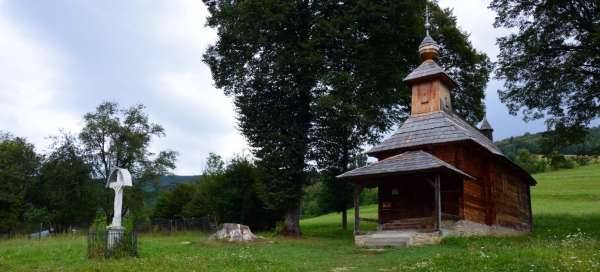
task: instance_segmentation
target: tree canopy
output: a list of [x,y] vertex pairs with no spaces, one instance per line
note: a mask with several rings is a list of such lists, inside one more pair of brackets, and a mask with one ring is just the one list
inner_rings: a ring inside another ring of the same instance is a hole
[[583,128],[589,125],[591,121],[600,116],[600,41],[600,3],[596,1],[572,0],[560,1],[538,0],[528,1],[506,0],[493,0],[489,7],[498,13],[494,26],[514,29],[516,33],[498,39],[499,49],[497,77],[505,81],[504,88],[499,91],[501,101],[506,104],[513,115],[520,111],[527,120],[546,117],[548,128],[555,131],[554,135],[562,139],[556,142],[567,144],[581,140],[583,136]]
[[28,195],[34,184],[39,168],[41,158],[35,153],[33,145],[24,139],[0,132],[0,233],[13,232],[18,227],[23,225],[23,218],[27,209]]

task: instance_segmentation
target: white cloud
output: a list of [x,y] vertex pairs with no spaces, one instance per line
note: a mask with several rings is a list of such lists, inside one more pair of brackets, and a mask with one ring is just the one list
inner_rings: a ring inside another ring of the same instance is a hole
[[245,140],[236,129],[235,111],[231,99],[224,96],[222,92],[216,90],[201,77],[190,73],[181,74],[167,74],[158,79],[157,87],[155,91],[157,96],[163,104],[162,107],[176,109],[177,115],[162,114],[160,123],[164,125],[168,135],[159,147],[177,150],[180,154],[177,172],[179,174],[192,174],[201,171],[206,157],[209,152],[214,152],[228,158],[234,154],[242,152],[246,145]]
[[167,137],[159,141],[155,148],[169,148],[179,152],[178,167],[176,171],[179,174],[198,174],[202,169],[209,152],[217,153],[227,159],[247,149],[246,141],[237,129],[236,113],[232,100],[214,87],[210,71],[207,65],[202,62],[202,55],[208,46],[217,40],[216,31],[204,25],[208,12],[202,1],[188,0],[179,0],[160,7],[160,12],[156,12],[156,19],[152,21],[152,38],[169,51],[169,65],[158,67],[156,77],[151,85],[155,88],[152,94],[156,100],[151,108],[173,109],[173,113],[157,112],[152,115],[159,117],[159,121],[167,130]]
[[205,26],[206,18],[209,14],[207,8],[201,1],[193,0],[179,0],[166,2],[168,4],[160,7],[161,11],[153,22],[152,28],[157,30],[159,38],[162,43],[179,47],[183,47],[201,53],[198,49],[206,48],[210,44],[217,40],[217,36],[216,31]]
[[[496,61],[499,53],[499,49],[496,43],[497,38],[510,34],[514,30],[493,27],[496,14],[493,10],[489,9],[490,0],[440,0],[439,5],[443,8],[449,8],[453,10],[453,14],[457,17],[457,23],[461,30],[465,31],[470,34],[469,39],[474,47],[479,51],[486,53],[492,61]],[[487,107],[487,117],[490,122],[495,128],[495,139],[501,139],[521,134],[527,132],[537,132],[545,130],[545,126],[542,120],[533,121],[526,123],[523,121],[521,116],[513,116],[509,114],[506,106],[500,101],[497,91],[501,87],[504,82],[491,78],[486,91],[485,103]]]
[[63,93],[66,60],[60,52],[42,40],[36,38],[34,33],[10,20],[3,10],[3,3],[0,3],[0,129],[29,139],[40,149],[45,148],[48,143],[47,136],[57,133],[59,128],[63,128],[67,130],[76,130],[78,126],[78,118],[65,109],[61,108],[61,97]]
[[509,34],[511,31],[507,29],[498,29],[493,27],[496,14],[494,11],[488,8],[490,0],[440,0],[439,5],[443,8],[449,8],[453,10],[453,14],[457,17],[457,22],[460,28],[470,34],[470,40],[475,48],[486,53],[494,62],[499,52],[496,42],[496,38]]

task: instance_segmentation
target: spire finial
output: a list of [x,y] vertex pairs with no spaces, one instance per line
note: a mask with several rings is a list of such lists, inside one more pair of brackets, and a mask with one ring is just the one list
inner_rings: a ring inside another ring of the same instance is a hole
[[419,46],[419,52],[421,56],[422,60],[426,60],[433,59],[437,58],[439,50],[439,45],[431,38],[429,33],[431,26],[430,22],[430,18],[431,14],[429,6],[429,2],[426,3],[425,18],[425,22],[426,36]]
[[426,3],[425,18],[425,25],[426,35],[429,36],[429,30],[431,26],[429,21],[430,17],[430,14],[429,5],[430,4]]

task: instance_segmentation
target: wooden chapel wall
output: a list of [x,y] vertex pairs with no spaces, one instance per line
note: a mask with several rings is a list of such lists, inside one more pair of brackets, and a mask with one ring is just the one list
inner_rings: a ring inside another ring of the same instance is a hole
[[401,177],[387,177],[379,186],[379,222],[383,229],[410,229],[415,228],[428,229],[432,229],[434,226],[433,216],[434,202],[433,188],[421,177],[415,176],[403,176]]
[[[433,180],[434,178],[430,176],[424,176],[415,175],[411,176],[389,177],[383,180],[379,187],[379,222],[384,229],[412,229],[416,228],[425,229],[433,229],[435,224],[434,215],[435,204],[434,201],[434,189],[427,179]],[[461,180],[457,178],[442,176],[441,188],[442,200],[442,209],[443,219],[455,219],[460,216],[461,202],[460,198],[462,194]]]
[[498,225],[520,229],[527,230],[531,228],[530,224],[531,216],[531,206],[529,186],[521,177],[514,174],[509,167],[499,164],[495,164],[492,171],[493,197],[496,202],[496,211],[497,217],[496,222]]
[[[480,147],[467,143],[454,143],[450,144],[434,145],[422,149],[476,178],[476,180],[462,180],[462,185],[460,189],[453,188],[452,190],[461,191],[458,195],[447,193],[442,181],[442,213],[457,213],[460,218],[488,225],[498,225],[522,229],[531,229],[531,200],[529,186],[522,177],[515,175],[512,167],[494,158]],[[383,220],[390,220],[394,217],[402,217],[408,214],[397,213],[393,216],[389,213],[383,213]],[[380,201],[386,197],[380,195]]]
[[481,152],[475,148],[470,148],[468,144],[462,143],[456,143],[452,144],[442,145],[431,148],[432,153],[437,157],[478,179],[474,181],[466,179],[462,180],[462,191],[459,204],[459,212],[460,218],[484,224],[488,223],[490,220],[488,212],[488,202],[486,196],[487,185],[489,187],[488,178],[485,169],[488,159],[482,156],[486,152]]

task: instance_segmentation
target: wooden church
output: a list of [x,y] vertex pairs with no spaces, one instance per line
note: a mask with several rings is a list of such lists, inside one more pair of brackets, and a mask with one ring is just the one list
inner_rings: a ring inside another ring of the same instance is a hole
[[[368,151],[368,155],[377,158],[378,162],[341,174],[338,179],[355,184],[355,234],[357,245],[394,245],[394,237],[399,237],[404,245],[417,244],[413,238],[428,233],[441,239],[441,235],[498,235],[528,232],[532,229],[530,187],[537,183],[526,171],[512,162],[493,144],[492,137],[493,130],[485,118],[478,130],[453,112],[450,92],[458,85],[435,61],[439,51],[439,46],[428,34],[418,48],[423,63],[403,80],[412,88],[412,106],[411,115],[393,135]],[[378,219],[360,218],[359,197],[361,190],[366,187],[379,189]],[[377,222],[377,231],[365,235],[360,228],[360,220]],[[412,236],[405,235],[412,232]]]

